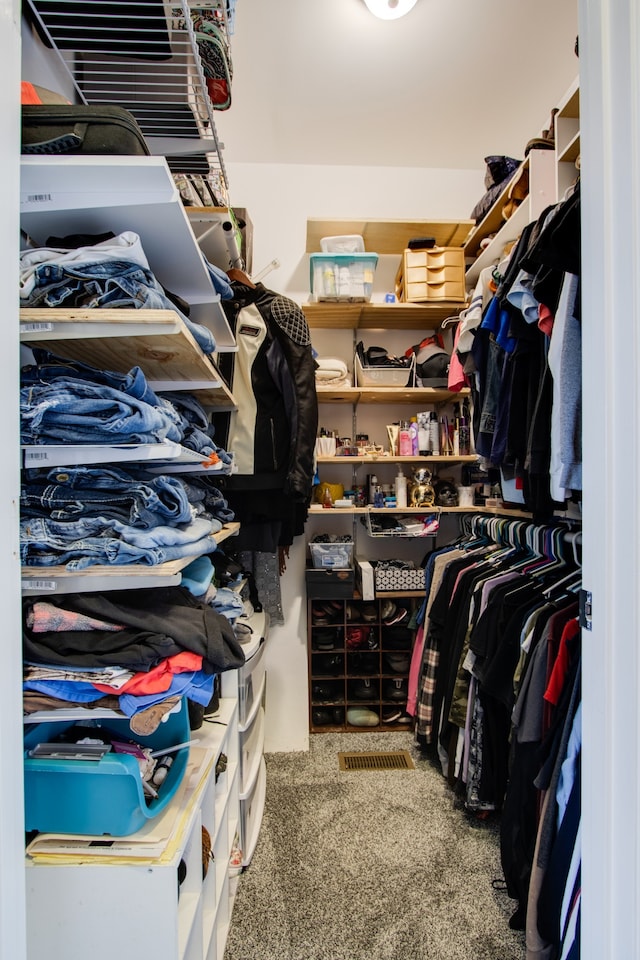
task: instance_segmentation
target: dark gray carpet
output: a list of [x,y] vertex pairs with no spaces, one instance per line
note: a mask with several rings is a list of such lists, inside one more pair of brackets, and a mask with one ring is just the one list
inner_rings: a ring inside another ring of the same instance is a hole
[[[473,822],[459,809],[443,776],[427,761],[421,758],[410,733],[313,734],[309,753],[267,754],[267,807],[252,864],[240,876],[224,960],[521,960],[525,955],[523,934],[511,931],[507,922],[516,904],[491,883],[501,876],[497,824]],[[409,749],[417,765],[413,771],[341,772],[338,763],[338,751]]]

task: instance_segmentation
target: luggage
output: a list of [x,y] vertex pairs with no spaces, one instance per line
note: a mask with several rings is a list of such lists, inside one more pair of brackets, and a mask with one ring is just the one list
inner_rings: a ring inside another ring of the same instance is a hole
[[149,155],[150,151],[140,128],[134,116],[122,107],[110,105],[95,106],[55,104],[23,104],[22,109],[22,154],[87,155]]

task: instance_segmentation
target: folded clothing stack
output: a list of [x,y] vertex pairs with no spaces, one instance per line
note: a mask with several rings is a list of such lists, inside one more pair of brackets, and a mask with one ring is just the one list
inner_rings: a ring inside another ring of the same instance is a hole
[[316,386],[320,387],[325,386],[339,386],[337,387],[351,386],[352,383],[346,363],[339,359],[335,358],[327,358],[317,357],[316,362],[317,366],[315,372]]

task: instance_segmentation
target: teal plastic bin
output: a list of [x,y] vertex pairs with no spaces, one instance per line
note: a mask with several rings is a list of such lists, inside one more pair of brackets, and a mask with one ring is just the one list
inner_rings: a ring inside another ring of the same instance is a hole
[[[95,835],[126,836],[136,832],[165,809],[178,789],[186,770],[189,748],[184,746],[175,753],[173,762],[156,798],[146,798],[137,760],[128,754],[108,753],[99,760],[72,760],[30,757],[29,752],[39,743],[47,743],[57,740],[60,734],[80,721],[46,722],[28,725],[25,732],[24,747],[25,825],[26,831]],[[92,720],[87,735],[101,726],[118,735],[124,741],[131,741],[158,750],[188,741],[190,737],[187,703],[183,697],[180,710],[169,715],[149,737],[133,734],[126,718]]]

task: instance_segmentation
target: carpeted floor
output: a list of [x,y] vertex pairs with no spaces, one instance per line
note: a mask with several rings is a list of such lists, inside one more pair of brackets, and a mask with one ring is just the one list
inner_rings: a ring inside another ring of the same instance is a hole
[[[492,881],[501,879],[497,823],[473,821],[460,809],[441,773],[419,755],[411,733],[324,734],[311,736],[310,753],[267,754],[267,807],[252,864],[240,876],[224,960],[521,960],[525,955],[524,936],[509,929],[508,920],[516,904]],[[408,749],[417,765],[414,771],[340,772],[339,751],[380,751]]]

